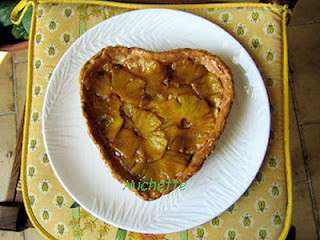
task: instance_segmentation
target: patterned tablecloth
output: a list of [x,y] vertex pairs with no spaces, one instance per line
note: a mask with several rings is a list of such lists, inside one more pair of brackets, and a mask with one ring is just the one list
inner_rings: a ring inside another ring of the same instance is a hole
[[278,239],[280,235],[284,236],[290,223],[291,211],[290,177],[288,193],[286,173],[290,175],[286,134],[285,122],[287,88],[286,57],[285,20],[286,9],[280,6],[264,4],[231,4],[182,5],[173,7],[191,12],[208,19],[224,28],[243,44],[255,60],[264,78],[272,107],[272,134],[267,154],[262,167],[251,186],[239,200],[220,216],[213,219],[209,222],[193,229],[179,233],[162,235],[148,235],[130,232],[106,224],[90,215],[79,207],[71,208],[73,201],[58,182],[49,164],[49,160],[44,148],[41,130],[41,114],[44,97],[49,79],[53,69],[65,51],[82,33],[104,20],[115,15],[137,8],[141,8],[145,5],[116,4],[104,2],[66,3],[55,3],[47,1],[33,2],[34,17],[30,48],[29,81],[22,170],[23,190],[27,210],[30,218],[39,231],[48,238],[67,239],[129,239],[133,240],[144,239],[233,239]]

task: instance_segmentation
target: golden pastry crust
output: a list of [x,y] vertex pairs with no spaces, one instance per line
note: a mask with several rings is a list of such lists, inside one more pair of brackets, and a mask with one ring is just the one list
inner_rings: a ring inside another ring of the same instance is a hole
[[[204,50],[188,49],[178,49],[162,52],[154,52],[138,48],[130,48],[118,46],[104,48],[86,62],[81,71],[80,78],[80,90],[82,111],[87,122],[89,133],[99,150],[105,162],[111,170],[113,176],[122,183],[128,181],[147,180],[154,176],[162,180],[177,180],[180,184],[186,181],[200,169],[205,160],[213,150],[222,132],[233,101],[234,91],[231,72],[226,64],[218,57]],[[172,191],[171,189],[139,191],[135,187],[132,190],[145,200],[154,200]],[[150,121],[150,127],[144,127],[148,122],[139,123],[142,121]],[[176,160],[162,160],[169,156]],[[170,106],[178,108],[170,111]]]

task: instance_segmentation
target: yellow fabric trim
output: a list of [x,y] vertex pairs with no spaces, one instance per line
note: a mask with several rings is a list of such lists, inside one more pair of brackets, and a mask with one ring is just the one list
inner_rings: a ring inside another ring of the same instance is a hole
[[[11,13],[10,18],[11,22],[16,25],[19,25],[21,23],[24,16],[29,7],[29,6],[33,5],[33,2],[31,1],[25,0],[21,0],[14,8]],[[19,14],[21,11],[22,9],[22,12],[19,16]]]
[[284,111],[284,145],[286,170],[287,188],[287,196],[288,200],[287,207],[287,211],[283,230],[278,240],[284,240],[288,234],[289,230],[291,226],[292,216],[292,207],[293,203],[292,194],[292,171],[291,167],[290,148],[290,141],[289,118],[289,100],[288,77],[288,56],[287,49],[288,51],[287,42],[287,29],[286,25],[287,21],[287,11],[285,10],[282,15],[282,26],[283,56],[283,79],[284,93],[283,97]]
[[[284,103],[284,144],[286,169],[287,189],[287,193],[288,199],[286,216],[283,230],[278,240],[285,240],[291,225],[292,213],[292,178],[289,140],[290,136],[289,127],[288,76],[288,66],[287,43],[286,23],[287,17],[290,12],[287,7],[273,4],[261,3],[241,3],[199,4],[179,4],[175,5],[165,4],[137,4],[110,2],[75,0],[21,0],[11,14],[11,19],[14,24],[20,24],[24,15],[31,4],[34,8],[32,15],[32,20],[29,38],[28,61],[28,76],[26,100],[25,120],[25,124],[23,136],[22,157],[21,169],[22,189],[23,199],[26,211],[34,227],[47,239],[55,239],[52,235],[47,232],[38,222],[30,206],[27,190],[26,173],[26,160],[28,143],[30,115],[32,95],[33,57],[36,17],[37,8],[38,3],[63,3],[86,4],[109,6],[127,8],[134,8],[138,9],[147,8],[154,8],[158,7],[163,8],[169,8],[178,9],[182,7],[186,9],[211,8],[229,8],[242,7],[246,8],[255,7],[269,7],[274,11],[282,14],[283,62],[283,75],[284,93],[283,97]],[[22,9],[22,12],[18,19],[16,18]]]
[[284,10],[288,12],[288,7],[277,4],[267,3],[217,3],[195,4],[164,4],[142,3],[126,3],[110,1],[84,0],[32,0],[41,3],[63,3],[80,4],[84,4],[97,5],[124,8],[144,9],[147,8],[166,8],[177,9],[181,8],[188,9],[211,8],[213,7],[218,8],[233,8],[240,7],[247,8],[264,7],[268,7],[276,13],[280,13]]

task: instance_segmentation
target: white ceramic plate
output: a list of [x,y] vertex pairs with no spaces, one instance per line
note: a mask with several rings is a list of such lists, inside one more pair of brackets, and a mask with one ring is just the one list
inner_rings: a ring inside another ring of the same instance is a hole
[[[166,233],[179,231],[191,228],[206,222],[223,212],[243,194],[254,178],[263,160],[268,142],[270,126],[270,116],[268,98],[262,78],[254,62],[245,49],[229,34],[218,26],[200,17],[182,11],[159,9],[149,9],[128,12],[111,18],[99,24],[79,38],[66,52],[54,70],[46,95],[43,112],[43,131],[46,149],[55,173],[67,192],[87,211],[106,222],[128,230],[147,233]],[[102,48],[110,45],[121,45],[159,51],[177,48],[192,48],[205,49],[221,57],[230,66],[234,76],[235,90],[235,100],[224,132],[214,152],[206,161],[202,169],[187,182],[185,190],[176,190],[157,200],[149,202],[143,201],[113,178],[102,160],[96,147],[87,133],[87,128],[81,112],[79,92],[79,72],[84,63]]]

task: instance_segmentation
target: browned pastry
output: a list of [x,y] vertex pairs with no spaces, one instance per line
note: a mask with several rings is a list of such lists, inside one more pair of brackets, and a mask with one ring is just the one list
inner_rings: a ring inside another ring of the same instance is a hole
[[[135,183],[148,181],[163,182],[178,182],[178,186],[196,173],[201,167],[204,161],[214,148],[224,128],[226,119],[230,110],[234,93],[231,72],[224,62],[216,56],[202,50],[190,49],[178,49],[162,52],[153,52],[142,49],[118,46],[104,48],[83,66],[80,77],[82,110],[87,122],[89,133],[99,149],[104,160],[112,171],[113,176],[123,183],[134,181]],[[169,187],[160,189],[149,188],[143,190],[131,189],[145,200],[154,200],[174,189]]]

